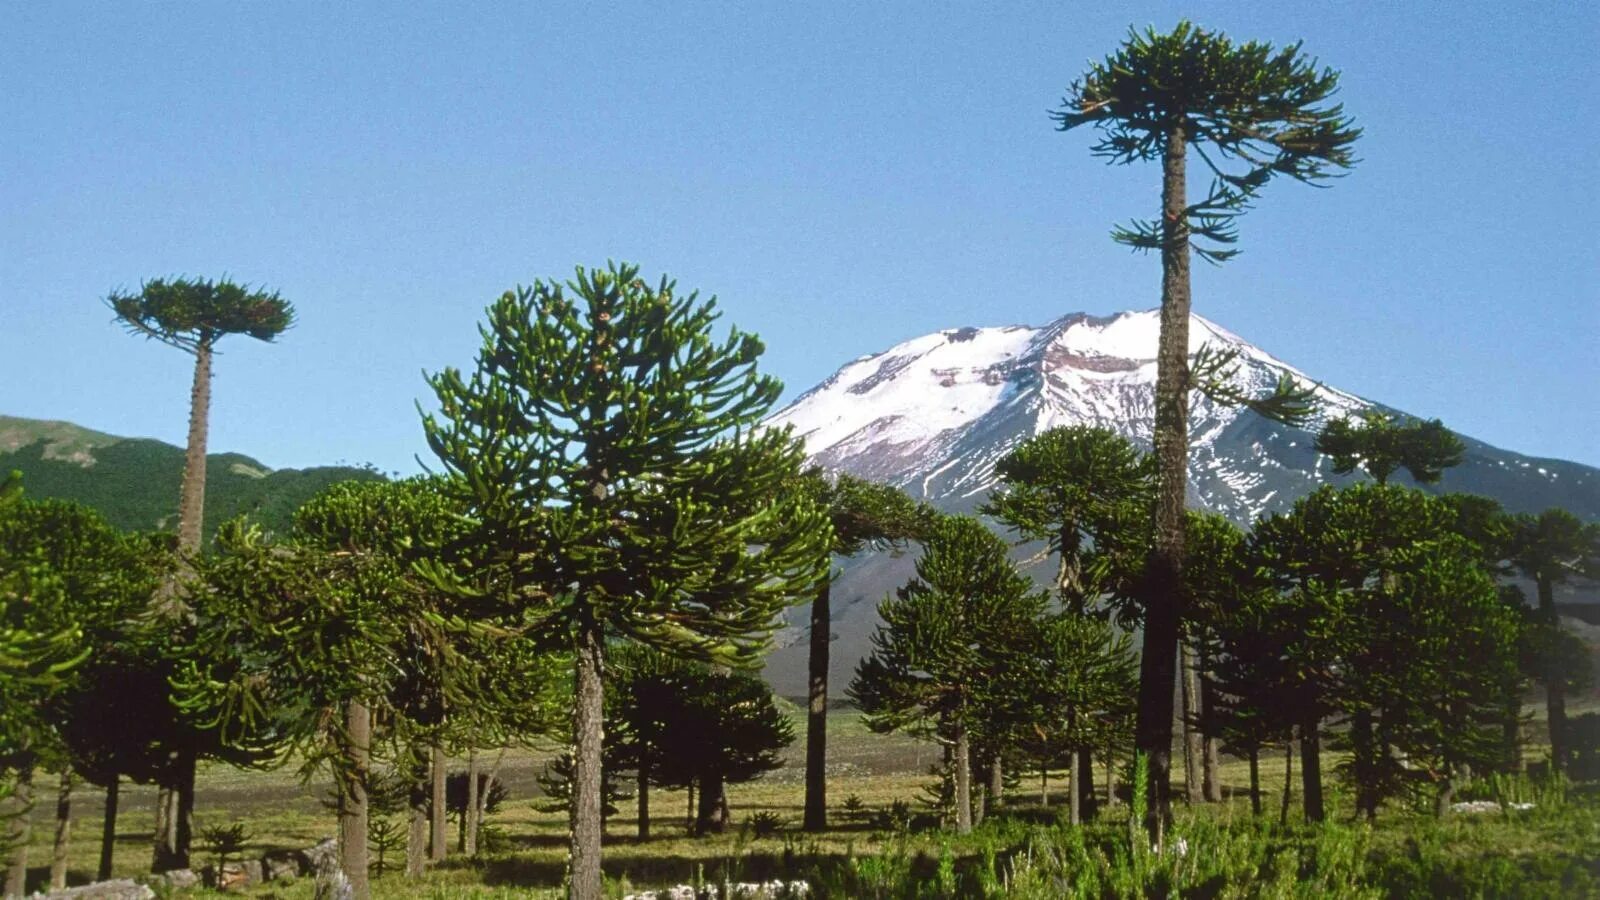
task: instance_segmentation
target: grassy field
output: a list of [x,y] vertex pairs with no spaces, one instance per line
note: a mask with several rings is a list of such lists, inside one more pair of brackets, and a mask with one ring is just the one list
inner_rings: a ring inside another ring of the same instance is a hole
[[[707,839],[686,835],[684,792],[652,791],[653,839],[637,842],[631,801],[606,827],[605,873],[615,892],[729,877],[748,880],[813,872],[845,872],[858,887],[867,857],[890,859],[910,873],[1004,867],[995,860],[1030,844],[1031,835],[1057,826],[1066,785],[1051,774],[1052,806],[1040,807],[1037,773],[1027,776],[1008,798],[1006,812],[965,839],[939,833],[905,835],[874,829],[865,815],[849,822],[840,809],[845,798],[855,794],[871,812],[903,799],[915,808],[938,749],[902,737],[871,734],[853,711],[840,710],[830,715],[831,756],[830,801],[833,831],[805,836],[796,829],[802,813],[801,746],[791,747],[784,768],[758,781],[729,788],[732,820],[737,827],[761,811],[775,814],[786,824],[777,836],[755,840],[745,828]],[[558,893],[566,852],[565,816],[535,809],[536,780],[550,753],[519,749],[505,753],[499,772],[511,796],[488,821],[488,849],[476,859],[452,858],[419,883],[405,881],[390,858],[390,870],[375,878],[374,893],[384,897],[521,897]],[[1438,824],[1420,811],[1389,809],[1362,842],[1368,852],[1419,858],[1425,851],[1443,859],[1497,856],[1522,866],[1554,854],[1563,859],[1600,860],[1600,799],[1581,787],[1570,792],[1560,816],[1458,816]],[[304,848],[334,834],[333,814],[321,804],[328,791],[321,778],[303,785],[291,767],[254,773],[219,767],[201,770],[196,815],[201,826],[245,822],[252,836],[244,854],[257,857],[266,850]],[[124,788],[117,843],[116,875],[133,877],[148,870],[155,790],[149,787]],[[99,854],[100,798],[87,790],[77,795],[69,854],[71,884],[90,881]],[[1229,801],[1179,813],[1191,828],[1232,825],[1249,819],[1247,768],[1230,759],[1222,770]],[[41,782],[30,851],[30,887],[43,887],[47,872],[55,784]],[[311,898],[311,882],[304,880],[252,888],[257,897]],[[1263,763],[1267,805],[1275,822],[1282,776],[1281,758]],[[1325,762],[1333,815],[1347,820],[1351,804],[1334,783],[1331,758]],[[1126,806],[1110,809],[1098,827],[1106,834],[1125,834]],[[196,867],[211,861],[210,853],[196,846]],[[903,895],[887,888],[881,896]],[[1589,867],[1600,878],[1600,863]]]

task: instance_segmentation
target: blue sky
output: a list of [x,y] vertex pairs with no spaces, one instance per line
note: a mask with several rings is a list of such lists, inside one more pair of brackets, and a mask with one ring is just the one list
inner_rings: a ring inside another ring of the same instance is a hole
[[750,4],[5,4],[0,17],[0,411],[182,443],[187,410],[188,358],[118,331],[99,298],[159,274],[225,275],[274,288],[298,304],[301,324],[272,347],[240,338],[224,345],[214,389],[213,449],[244,451],[275,467],[369,461],[386,470],[415,471],[424,370],[470,365],[482,308],[507,287],[617,257],[720,297],[726,319],[766,338],[766,366],[796,395],[849,359],[942,327],[1044,322],[1070,312],[1152,308],[1159,302],[1159,264],[1109,242],[1110,225],[1154,210],[1160,175],[1152,166],[1110,168],[1088,154],[1089,134],[1056,134],[1046,116],[1088,61],[1113,50],[1131,23],[1168,27],[1183,15],[1239,38],[1293,41],[1344,73],[1342,98],[1365,131],[1355,172],[1326,191],[1275,183],[1242,223],[1244,255],[1221,269],[1196,264],[1195,309],[1320,379],[1516,451],[1600,464],[1600,240],[1593,225],[1600,198],[1599,8],[1590,4],[1190,3],[1184,4]]

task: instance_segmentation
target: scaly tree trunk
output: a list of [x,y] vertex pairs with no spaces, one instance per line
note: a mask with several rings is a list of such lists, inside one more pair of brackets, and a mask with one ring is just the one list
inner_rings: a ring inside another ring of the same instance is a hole
[[1292,797],[1294,740],[1292,733],[1285,742],[1285,778],[1281,801],[1280,820],[1280,826],[1286,826]]
[[1252,745],[1249,750],[1248,756],[1250,779],[1250,792],[1253,816],[1259,817],[1262,813],[1259,766],[1259,760],[1260,750],[1259,746]]
[[1083,798],[1085,794],[1082,783],[1084,776],[1081,764],[1081,757],[1073,753],[1069,758],[1068,768],[1070,777],[1068,795],[1068,812],[1069,824],[1075,826],[1082,824],[1083,820]]
[[206,463],[213,348],[213,337],[202,337],[196,349],[184,475],[180,490],[178,546],[182,553],[191,557],[200,550],[201,542],[206,484]]
[[445,860],[448,852],[447,827],[447,789],[448,761],[442,746],[435,746],[431,752],[430,853],[430,861],[437,864]]
[[339,776],[339,840],[340,868],[350,884],[352,900],[366,900],[370,897],[367,837],[368,815],[367,781],[370,762],[371,710],[363,703],[351,700],[346,705],[346,771]]
[[101,881],[111,880],[113,871],[116,833],[120,795],[120,777],[114,773],[106,789],[103,820],[102,843],[96,880]]
[[572,785],[571,850],[569,900],[600,900],[602,889],[601,869],[602,815],[602,744],[603,660],[602,637],[598,623],[584,622],[580,627],[575,665],[576,692],[573,729],[575,745]]
[[998,751],[991,760],[989,775],[989,794],[993,810],[997,812],[1003,801],[1004,777],[1002,759]]
[[4,886],[4,897],[8,900],[23,897],[26,885],[29,831],[29,822],[31,817],[33,772],[31,767],[26,767],[19,773],[12,800],[13,810],[16,814],[10,821],[10,835],[13,847],[6,874]]
[[1182,124],[1174,124],[1167,132],[1163,156],[1162,225],[1162,293],[1153,438],[1158,487],[1153,548],[1148,564],[1145,588],[1146,609],[1135,745],[1148,759],[1151,814],[1146,826],[1157,840],[1171,814],[1171,751],[1180,613],[1182,608],[1187,450],[1187,401],[1189,390],[1188,335],[1190,309],[1189,232],[1185,216],[1186,200],[1185,167],[1186,135]]
[[1190,806],[1198,806],[1203,800],[1201,768],[1204,754],[1203,739],[1196,724],[1200,715],[1200,690],[1198,673],[1194,652],[1186,641],[1181,644],[1182,722],[1182,731],[1184,751],[1186,800]]
[[408,795],[409,817],[406,851],[406,875],[409,880],[419,878],[425,873],[429,835],[430,783],[425,766],[411,784]]
[[1320,722],[1314,719],[1307,721],[1301,728],[1302,780],[1305,817],[1308,822],[1322,822],[1325,818],[1325,812],[1320,767]]
[[831,569],[828,578],[824,580],[812,602],[810,625],[807,734],[803,828],[807,831],[824,831],[826,826],[826,727],[831,627]]
[[963,726],[957,726],[952,764],[955,781],[955,808],[957,832],[961,834],[970,833],[973,825],[972,795],[970,780],[970,750],[967,732]]
[[66,886],[68,841],[70,837],[71,823],[71,796],[73,788],[73,775],[70,767],[63,770],[60,776],[56,807],[56,825],[52,850],[50,873],[50,891],[63,890]]
[[463,850],[470,858],[477,855],[478,818],[480,810],[479,799],[480,792],[478,759],[476,750],[469,749],[468,758],[467,802],[463,812]]

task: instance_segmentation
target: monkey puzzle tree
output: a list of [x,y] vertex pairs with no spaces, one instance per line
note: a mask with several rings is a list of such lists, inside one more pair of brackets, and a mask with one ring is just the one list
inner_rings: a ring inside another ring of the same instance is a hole
[[605,269],[580,269],[568,284],[539,282],[504,295],[490,307],[475,371],[468,378],[452,367],[429,377],[441,409],[423,417],[428,440],[476,525],[472,539],[488,549],[494,596],[521,608],[528,632],[575,654],[574,753],[571,896],[586,899],[600,896],[600,790],[603,652],[608,636],[702,657],[744,660],[768,643],[777,613],[824,578],[831,536],[826,515],[799,485],[804,450],[788,433],[756,427],[780,394],[780,383],[755,368],[763,346],[756,337],[733,329],[725,341],[714,341],[715,301],[677,295],[670,279],[646,285],[635,266],[611,264]]
[[1380,484],[1385,484],[1396,470],[1404,468],[1417,483],[1435,483],[1441,478],[1444,470],[1460,464],[1464,450],[1463,442],[1437,419],[1427,421],[1409,420],[1375,410],[1361,412],[1359,426],[1346,417],[1329,421],[1316,440],[1316,450],[1331,457],[1335,474],[1347,474],[1359,467]]
[[883,622],[873,636],[873,652],[860,662],[848,693],[866,715],[867,726],[879,732],[918,727],[928,728],[953,747],[957,830],[965,833],[972,825],[970,741],[988,714],[981,698],[997,692],[992,682],[1024,672],[1018,649],[1043,612],[1045,600],[1007,558],[1005,543],[978,520],[961,515],[943,518],[931,528],[916,566],[916,577],[878,607]]
[[[1560,625],[1554,598],[1555,587],[1572,580],[1600,580],[1600,524],[1583,522],[1564,509],[1550,508],[1537,515],[1521,514],[1514,519],[1511,562],[1518,571],[1536,582],[1540,628],[1559,633]],[[1566,719],[1564,680],[1553,665],[1544,674],[1553,765],[1560,769],[1566,767],[1568,752],[1564,737]],[[1545,640],[1556,647],[1558,640],[1553,634]]]
[[185,468],[181,489],[178,525],[179,551],[190,556],[199,551],[202,531],[206,475],[205,471],[212,361],[217,343],[228,335],[241,334],[269,343],[294,323],[294,307],[276,293],[257,290],[227,280],[177,278],[147,280],[137,294],[112,292],[105,301],[129,332],[170,345],[195,357]]
[[[806,474],[832,524],[833,543],[829,554],[848,557],[867,550],[905,542],[922,534],[931,518],[929,512],[896,487],[864,480],[842,472],[831,481],[817,468]],[[803,827],[810,832],[826,828],[826,731],[831,632],[831,589],[833,577],[830,560],[829,573],[812,601],[810,624],[807,738]]]
[[[1082,426],[1056,427],[1028,438],[1010,451],[994,469],[1002,483],[983,510],[1013,528],[1026,540],[1043,540],[1058,560],[1056,588],[1064,609],[1082,615],[1107,587],[1105,575],[1128,568],[1108,563],[1107,556],[1125,544],[1114,536],[1147,515],[1153,487],[1153,460],[1139,452],[1129,440],[1107,429]],[[1080,743],[1074,776],[1073,821],[1081,812],[1092,817],[1092,744]],[[1101,557],[1100,564],[1086,572],[1085,542]]]
[[[1191,249],[1209,262],[1223,262],[1237,253],[1236,219],[1277,175],[1314,184],[1353,164],[1352,145],[1360,134],[1339,105],[1328,102],[1338,87],[1338,72],[1319,68],[1296,43],[1280,49],[1255,41],[1240,44],[1183,20],[1169,33],[1133,31],[1117,51],[1073,83],[1055,120],[1062,131],[1093,124],[1103,135],[1091,151],[1115,164],[1161,160],[1163,177],[1160,217],[1116,228],[1112,238],[1139,251],[1160,251],[1163,272],[1153,441],[1158,473],[1155,541],[1148,572],[1149,604],[1142,657],[1137,747],[1149,757],[1153,806],[1152,828],[1159,830],[1170,813],[1170,759],[1183,561],[1189,391],[1218,375],[1226,354],[1204,358],[1191,370],[1188,351]],[[1186,160],[1191,145],[1214,178],[1206,198],[1193,204],[1187,198]],[[1264,412],[1303,410],[1307,395],[1283,379],[1272,397],[1253,405]]]

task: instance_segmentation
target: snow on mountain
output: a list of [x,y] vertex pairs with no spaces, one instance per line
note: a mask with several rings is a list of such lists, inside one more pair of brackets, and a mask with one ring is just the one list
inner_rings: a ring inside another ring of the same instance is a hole
[[[993,466],[1014,444],[1030,435],[1057,425],[1088,424],[1111,428],[1148,447],[1152,425],[1159,315],[1155,310],[1101,318],[1076,313],[1041,327],[964,328],[922,336],[851,363],[768,420],[775,425],[789,425],[806,441],[808,453],[825,466],[899,484],[927,499],[956,501],[983,495],[994,485]],[[1265,510],[1274,498],[1238,460],[1218,458],[1214,445],[1249,412],[1218,406],[1202,397],[1194,400],[1191,421],[1193,475],[1200,500],[1246,520]],[[1309,377],[1202,317],[1191,318],[1190,353],[1203,347],[1239,353],[1235,382],[1253,392],[1266,394],[1284,372],[1310,384]],[[1320,418],[1345,415],[1370,405],[1347,393],[1319,386]]]
[[[827,468],[898,485],[947,511],[973,511],[995,486],[994,465],[1021,440],[1057,425],[1086,424],[1112,428],[1148,450],[1152,431],[1159,315],[1147,310],[1099,317],[1076,313],[1045,325],[954,329],[921,336],[849,363],[767,420],[770,425],[793,427],[813,460]],[[1315,434],[1327,420],[1384,405],[1320,384],[1317,415],[1304,427],[1283,426],[1244,409],[1221,407],[1201,396],[1191,398],[1189,503],[1247,524],[1263,514],[1282,510],[1323,483],[1353,480],[1332,474],[1330,462],[1314,450]],[[1570,462],[1527,457],[1464,437],[1465,460],[1429,490],[1470,492],[1494,498],[1513,511],[1533,511],[1560,505],[1589,520],[1600,520],[1600,470]],[[879,554],[847,561],[833,589],[833,682],[842,685],[868,646],[879,600],[911,575],[911,556]],[[1312,384],[1315,379],[1201,316],[1190,321],[1190,353],[1205,346],[1239,353],[1235,383],[1253,395],[1267,395],[1283,373]],[[804,614],[797,611],[780,648],[768,659],[767,676],[780,693],[803,694],[805,677]]]

